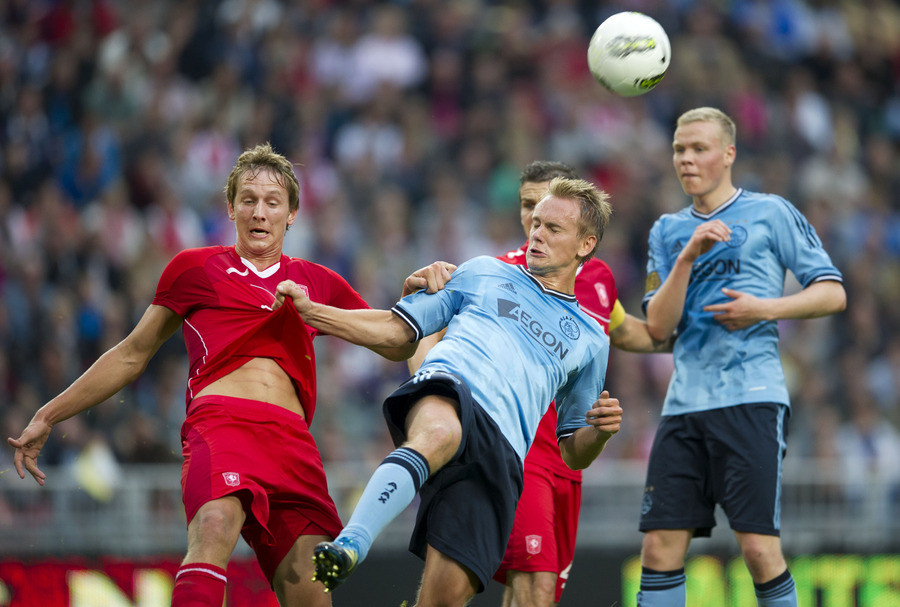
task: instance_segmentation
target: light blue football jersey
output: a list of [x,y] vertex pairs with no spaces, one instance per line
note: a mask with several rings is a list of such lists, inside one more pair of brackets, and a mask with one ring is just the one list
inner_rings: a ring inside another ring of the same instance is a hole
[[461,264],[443,290],[431,295],[422,291],[406,297],[392,309],[416,331],[416,340],[447,327],[446,335],[427,355],[419,371],[436,370],[455,373],[466,381],[475,400],[491,417],[523,461],[550,401],[556,400],[558,414],[557,437],[563,437],[586,425],[585,415],[603,390],[609,351],[609,341],[601,325],[580,310],[575,296],[544,288],[525,266],[507,264],[492,257],[481,256]]
[[732,300],[720,291],[725,287],[763,298],[776,298],[783,295],[786,270],[790,270],[804,287],[818,281],[842,281],[842,275],[831,261],[814,229],[792,204],[779,196],[739,190],[733,197],[710,214],[701,214],[691,206],[676,213],[663,215],[654,224],[649,235],[648,289],[643,298],[643,308],[669,274],[678,255],[699,224],[718,218],[732,229],[730,241],[716,244],[694,262],[674,351],[675,370],[669,384],[662,415],[673,415],[756,402],[790,403],[779,352],[777,321],[762,322],[741,330],[729,331],[713,319],[713,312],[703,312],[703,307]]

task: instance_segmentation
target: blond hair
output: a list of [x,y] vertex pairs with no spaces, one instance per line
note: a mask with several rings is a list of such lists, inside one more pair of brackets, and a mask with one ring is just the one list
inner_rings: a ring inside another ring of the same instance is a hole
[[700,122],[711,122],[719,125],[722,135],[722,143],[726,146],[735,144],[736,140],[736,127],[734,121],[726,114],[717,108],[711,107],[700,107],[686,111],[677,119],[676,126],[679,127],[689,123]]
[[277,183],[288,191],[289,209],[292,212],[299,209],[299,183],[293,169],[293,165],[282,155],[276,152],[268,142],[242,152],[229,176],[224,189],[229,206],[234,207],[238,183],[243,175],[249,171],[253,177],[261,171],[267,169],[273,172]]
[[593,256],[607,226],[612,212],[612,208],[609,202],[609,195],[589,182],[581,179],[573,179],[562,177],[557,177],[550,180],[548,194],[558,198],[575,200],[580,204],[581,213],[578,228],[578,237],[582,238],[592,235],[596,237],[595,247],[586,255],[585,259]]

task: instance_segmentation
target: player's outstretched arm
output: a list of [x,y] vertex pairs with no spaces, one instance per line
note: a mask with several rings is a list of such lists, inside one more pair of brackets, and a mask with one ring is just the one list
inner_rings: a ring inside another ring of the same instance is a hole
[[583,469],[590,465],[601,452],[610,438],[619,431],[622,420],[623,411],[619,404],[618,399],[610,397],[608,391],[604,390],[592,408],[586,415],[586,420],[589,426],[579,429],[571,435],[560,441],[560,450],[563,461],[573,470]]
[[106,352],[68,388],[37,411],[31,421],[18,438],[8,438],[8,443],[15,448],[14,465],[21,479],[27,470],[41,486],[47,477],[37,466],[37,458],[54,425],[108,399],[141,374],[156,351],[180,326],[182,318],[163,306],[151,305],[133,331],[121,342]]
[[413,329],[389,310],[367,309],[347,310],[313,302],[309,299],[304,290],[292,281],[284,281],[278,284],[273,309],[278,309],[289,298],[306,323],[324,333],[335,336],[354,344],[367,347],[391,360],[398,361],[405,360],[415,353],[417,342],[412,341],[415,336]]
[[610,341],[613,346],[619,349],[632,352],[648,353],[671,352],[675,340],[674,336],[661,340],[655,340],[650,333],[647,323],[630,314],[626,313],[622,322],[609,332]]

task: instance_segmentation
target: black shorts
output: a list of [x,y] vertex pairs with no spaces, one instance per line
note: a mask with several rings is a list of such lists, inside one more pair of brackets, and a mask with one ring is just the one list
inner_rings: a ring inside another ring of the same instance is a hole
[[696,537],[709,537],[715,524],[714,511],[716,503],[721,505],[734,531],[780,536],[782,462],[785,454],[790,410],[784,404],[754,403],[680,415],[662,417],[652,447],[641,509],[640,530],[667,529],[693,529]]
[[427,376],[416,375],[402,385],[385,400],[383,410],[395,445],[399,446],[405,439],[405,419],[411,407],[423,396],[436,393],[459,401],[462,432],[460,447],[450,462],[429,478],[420,490],[420,504],[409,548],[412,553],[424,559],[428,545],[457,561],[472,571],[480,580],[479,592],[483,591],[502,561],[514,521],[516,507],[523,488],[523,463],[493,420],[473,399],[467,385],[457,376],[442,372],[434,372]]

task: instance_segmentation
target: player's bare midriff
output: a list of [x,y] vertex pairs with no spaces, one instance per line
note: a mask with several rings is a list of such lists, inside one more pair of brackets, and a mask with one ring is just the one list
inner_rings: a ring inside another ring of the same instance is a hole
[[305,418],[305,413],[290,378],[275,361],[269,358],[253,358],[240,367],[202,389],[195,397],[210,395],[226,396],[254,400],[273,404],[294,412]]

